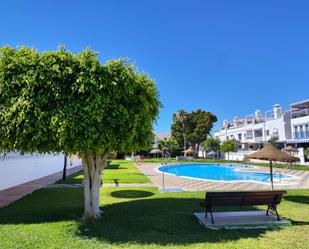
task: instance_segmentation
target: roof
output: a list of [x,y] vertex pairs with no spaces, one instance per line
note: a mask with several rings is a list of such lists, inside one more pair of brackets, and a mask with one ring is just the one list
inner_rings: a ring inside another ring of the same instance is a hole
[[303,108],[307,106],[309,106],[309,99],[301,101],[291,104],[290,106],[294,108]]

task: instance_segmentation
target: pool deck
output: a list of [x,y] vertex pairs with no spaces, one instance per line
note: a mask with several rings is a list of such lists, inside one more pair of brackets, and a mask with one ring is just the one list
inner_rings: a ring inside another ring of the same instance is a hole
[[[177,176],[165,173],[164,176],[164,189],[171,189],[180,188],[186,191],[192,191],[215,190],[270,190],[270,184],[266,183],[261,183],[250,181],[235,182],[221,181],[215,181],[194,179],[185,177]],[[304,189],[309,188],[309,171],[303,171],[288,169],[274,168],[274,173],[280,173],[293,176],[296,178],[284,182],[288,184],[282,184],[274,183],[274,189]],[[163,188],[163,173],[156,170],[159,164],[141,164],[143,165],[137,166],[142,173],[149,178],[154,185],[161,189]],[[253,166],[255,167],[249,170],[255,172],[260,172],[269,173],[269,168],[265,167]]]

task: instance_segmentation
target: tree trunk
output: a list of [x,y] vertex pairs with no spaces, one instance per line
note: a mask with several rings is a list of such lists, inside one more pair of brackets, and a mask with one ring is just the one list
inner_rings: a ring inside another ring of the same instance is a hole
[[94,218],[99,218],[101,214],[100,205],[100,195],[101,179],[101,175],[103,170],[106,165],[107,159],[107,155],[97,155],[93,156],[88,154],[82,157],[83,166],[84,174],[84,214],[83,219]]
[[199,158],[199,144],[197,142],[196,149],[196,158]]

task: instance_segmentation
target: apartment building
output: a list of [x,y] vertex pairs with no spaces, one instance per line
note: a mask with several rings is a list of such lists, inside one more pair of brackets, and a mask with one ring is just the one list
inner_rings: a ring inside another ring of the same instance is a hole
[[239,152],[243,152],[245,154],[260,148],[271,138],[276,138],[279,146],[283,149],[288,143],[299,149],[299,156],[301,157],[301,161],[305,161],[304,153],[304,149],[309,147],[309,99],[302,101],[290,105],[289,109],[283,110],[279,104],[274,104],[273,109],[263,113],[261,110],[256,110],[254,113],[241,118],[235,117],[232,121],[224,120],[223,125],[214,135],[222,141],[234,139],[239,142],[238,148]]

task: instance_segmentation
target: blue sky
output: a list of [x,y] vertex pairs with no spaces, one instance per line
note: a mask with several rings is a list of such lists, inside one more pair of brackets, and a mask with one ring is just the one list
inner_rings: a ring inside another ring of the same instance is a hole
[[218,119],[215,129],[221,124],[224,118],[231,119],[235,116],[240,116],[252,113],[258,108],[264,111],[271,109],[273,104],[278,103],[285,107],[292,103],[309,97],[309,1],[238,1],[174,0],[86,1],[12,1],[1,2],[1,13],[0,46],[8,44],[12,46],[26,45],[43,50],[55,50],[60,43],[76,53],[87,46],[99,52],[102,62],[108,59],[123,57],[129,57],[141,71],[146,72],[156,81],[164,107],[155,126],[156,131],[170,131],[171,115],[180,108],[190,111],[199,108],[210,111],[217,115]]

